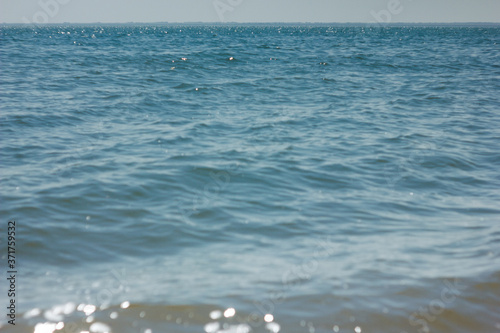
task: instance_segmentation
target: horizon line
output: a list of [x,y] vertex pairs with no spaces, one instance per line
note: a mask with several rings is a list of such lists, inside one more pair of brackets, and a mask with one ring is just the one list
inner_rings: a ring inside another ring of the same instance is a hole
[[473,24],[477,25],[479,24],[500,25],[500,21],[496,22],[488,21],[468,21],[446,22],[403,22],[324,22],[298,21],[281,22],[279,21],[248,22],[228,21],[229,22],[213,21],[146,21],[148,22],[140,21],[114,22],[101,22],[97,21],[95,22],[49,22],[39,23],[33,22],[29,23],[21,22],[1,22],[0,25],[7,25],[11,24],[20,25],[47,25],[70,24],[115,24],[119,25],[128,24],[200,24],[215,24],[219,25],[240,24],[319,24],[333,24],[337,25],[346,24],[381,25],[390,25],[413,24],[439,24],[443,25],[464,24]]

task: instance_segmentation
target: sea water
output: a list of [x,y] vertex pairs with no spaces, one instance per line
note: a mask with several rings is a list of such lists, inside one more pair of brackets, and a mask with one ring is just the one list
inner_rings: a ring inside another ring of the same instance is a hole
[[150,25],[5,25],[0,28],[1,192],[2,312],[8,314],[7,222],[16,220],[16,326],[2,313],[3,332],[279,332],[499,332],[500,324],[500,25],[410,25],[406,26],[330,25]]

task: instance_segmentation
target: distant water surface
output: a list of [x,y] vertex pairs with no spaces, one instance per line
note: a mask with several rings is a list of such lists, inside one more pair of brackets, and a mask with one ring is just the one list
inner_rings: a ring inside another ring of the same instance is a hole
[[[0,27],[1,187],[1,224],[17,220],[17,324],[14,328],[2,317],[3,332],[233,332],[237,333],[260,332],[500,332],[500,26],[388,26],[268,25],[250,26],[128,25],[4,26]],[[6,311],[6,278],[2,278],[2,310]],[[6,232],[2,236],[2,261],[6,262]]]

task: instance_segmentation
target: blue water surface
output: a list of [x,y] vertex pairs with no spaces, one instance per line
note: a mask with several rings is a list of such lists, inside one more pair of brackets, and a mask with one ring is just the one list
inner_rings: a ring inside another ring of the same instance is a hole
[[[5,25],[0,28],[1,223],[17,220],[17,327],[2,321],[4,332],[54,332],[56,323],[64,323],[66,332],[280,332],[499,332],[500,319],[500,25],[371,26],[311,25],[157,25]],[[264,314],[273,314],[275,326],[264,323]],[[6,249],[6,231],[0,241]]]

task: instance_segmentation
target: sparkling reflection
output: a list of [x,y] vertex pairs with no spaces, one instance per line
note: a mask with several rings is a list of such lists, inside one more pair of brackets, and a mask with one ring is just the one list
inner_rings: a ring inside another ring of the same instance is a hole
[[271,322],[266,324],[266,330],[267,328],[270,332],[275,333],[279,332],[281,328],[280,325],[274,322]]
[[126,301],[125,301],[121,303],[120,307],[123,309],[125,309],[129,307],[130,306],[130,302]]
[[[134,327],[140,328],[141,333],[153,333],[154,327],[148,329],[144,320],[148,317],[156,317],[156,312],[138,308],[124,311],[130,307],[130,302],[126,301],[102,310],[98,305],[83,303],[78,305],[71,303],[53,307],[45,311],[35,308],[27,312],[23,317],[28,318],[36,318],[43,319],[47,317],[54,318],[63,318],[59,320],[49,320],[37,323],[34,329],[34,333],[56,333],[69,331],[75,333],[112,333],[118,317],[126,318],[131,315],[133,321],[129,323]],[[208,322],[202,326],[204,333],[246,333],[266,331],[270,333],[277,333],[281,331],[281,326],[275,322],[274,314],[268,313],[262,316],[254,315],[248,316],[244,313],[238,313],[232,306],[221,310],[218,309],[207,311]],[[160,314],[164,321],[170,325],[188,327],[197,314],[191,310],[185,311]],[[312,333],[314,329],[312,323],[304,321],[300,324]],[[109,323],[101,322],[100,318],[112,319]],[[251,325],[252,322],[259,322],[259,329]],[[356,327],[355,333],[361,333],[361,328]],[[339,329],[334,326],[333,331],[338,333]]]
[[222,312],[218,310],[213,310],[215,311],[210,312],[210,318],[214,320],[221,318],[222,314]]
[[34,329],[34,333],[53,333],[56,329],[56,323],[51,323],[47,322],[47,323],[37,323]]
[[233,317],[236,313],[235,309],[233,308],[229,308],[227,309],[226,309],[224,313],[224,317],[228,318]]
[[90,304],[83,306],[83,312],[88,316],[95,312],[96,310],[96,306],[91,304]]
[[204,327],[205,332],[210,333],[214,333],[218,331],[220,327],[220,326],[219,322],[213,322],[206,324]]
[[103,323],[97,322],[91,325],[89,329],[90,329],[90,332],[97,333],[107,333],[111,332],[111,328],[107,325]]
[[268,323],[272,322],[274,320],[274,316],[271,314],[266,314],[264,317],[264,321]]
[[31,318],[38,316],[41,314],[41,310],[39,308],[35,308],[31,310],[30,310],[24,314],[24,318],[28,319]]

